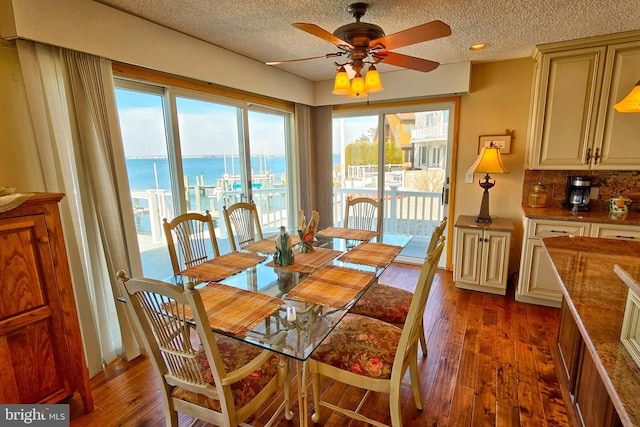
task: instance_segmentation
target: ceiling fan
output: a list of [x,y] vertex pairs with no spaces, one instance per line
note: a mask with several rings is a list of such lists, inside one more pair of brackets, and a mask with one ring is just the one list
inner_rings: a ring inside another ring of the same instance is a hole
[[[371,64],[367,76],[371,71],[375,71],[373,78],[377,77],[380,88],[376,90],[382,90],[375,65],[381,62],[396,66],[428,73],[439,66],[438,62],[396,53],[390,50],[451,35],[451,29],[446,23],[436,20],[389,35],[385,35],[383,29],[377,25],[360,21],[368,9],[368,4],[359,2],[348,5],[347,10],[355,18],[356,22],[341,26],[331,33],[315,24],[307,23],[293,23],[294,27],[334,44],[340,51],[313,57],[279,61],[267,62],[268,66],[316,59],[346,56],[347,60],[343,63],[336,61],[336,66],[341,67],[336,78],[336,88],[341,72],[345,72],[343,79],[346,75],[344,65],[351,66],[356,73],[352,86],[360,74],[365,64]],[[333,93],[345,93],[346,87],[337,92],[335,87]],[[353,87],[349,90],[353,94]]]

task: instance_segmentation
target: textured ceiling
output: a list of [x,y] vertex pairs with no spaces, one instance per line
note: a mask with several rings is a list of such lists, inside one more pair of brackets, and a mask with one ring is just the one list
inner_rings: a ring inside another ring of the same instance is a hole
[[[381,26],[387,35],[437,19],[448,23],[453,31],[451,36],[394,50],[399,53],[437,61],[443,64],[469,61],[478,62],[530,57],[535,45],[640,29],[640,8],[635,0],[386,0],[370,0],[368,13],[361,20]],[[354,18],[345,10],[350,0],[264,0],[260,1],[244,0],[95,0],[102,3],[197,38],[241,55],[263,62],[319,56],[338,51],[333,45],[291,26],[295,22],[313,23],[331,32],[342,25],[354,22]],[[334,60],[323,58],[307,61],[280,65],[276,67],[313,81],[332,79],[335,74]],[[467,47],[480,42],[489,44],[489,48],[481,51],[470,51]],[[401,70],[389,65],[378,66],[381,73]]]

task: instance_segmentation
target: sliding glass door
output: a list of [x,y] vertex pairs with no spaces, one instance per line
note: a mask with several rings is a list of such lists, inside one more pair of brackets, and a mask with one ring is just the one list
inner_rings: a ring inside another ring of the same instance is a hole
[[377,136],[377,130],[379,117],[375,115],[368,115],[364,116],[342,117],[333,119],[333,213],[334,225],[340,227],[344,225],[345,201],[350,198],[367,197],[378,200],[381,196],[379,183],[379,172],[378,157],[380,149]]
[[216,234],[221,252],[226,253],[230,247],[222,216],[223,206],[229,206],[237,202],[253,200],[257,204],[264,234],[275,233],[281,225],[291,229],[295,220],[287,212],[296,212],[296,207],[290,207],[292,186],[289,179],[291,142],[291,113],[215,97],[195,92],[116,80],[116,94],[131,194],[134,207],[141,260],[145,276],[162,279],[172,275],[161,222],[165,218],[170,219],[184,212],[210,212],[214,219]]
[[[449,207],[449,182],[454,123],[448,118],[453,117],[454,103],[441,103],[375,110],[349,111],[334,114],[333,129],[334,225],[342,226],[344,199],[350,196],[362,196],[384,199],[383,233],[392,240],[394,235],[411,235],[412,239],[397,259],[405,262],[422,263],[433,230],[447,214]],[[440,262],[443,267],[446,255]]]

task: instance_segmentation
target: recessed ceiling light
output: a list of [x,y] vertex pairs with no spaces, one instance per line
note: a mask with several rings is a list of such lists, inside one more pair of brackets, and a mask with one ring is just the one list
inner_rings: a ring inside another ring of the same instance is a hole
[[469,50],[475,51],[480,50],[482,50],[488,47],[488,44],[482,43],[478,44],[476,44],[469,47]]

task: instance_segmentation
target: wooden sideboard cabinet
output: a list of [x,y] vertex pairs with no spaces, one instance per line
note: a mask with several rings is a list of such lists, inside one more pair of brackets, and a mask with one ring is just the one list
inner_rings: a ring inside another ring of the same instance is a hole
[[506,294],[511,236],[513,229],[512,220],[496,218],[492,223],[475,222],[473,216],[462,216],[457,219],[455,226],[455,244],[454,277],[456,287],[504,295]]
[[80,394],[86,412],[93,411],[93,403],[86,364],[58,207],[63,194],[38,193],[33,195],[18,207],[0,214],[0,330],[0,403],[55,403],[69,397],[76,391]]

